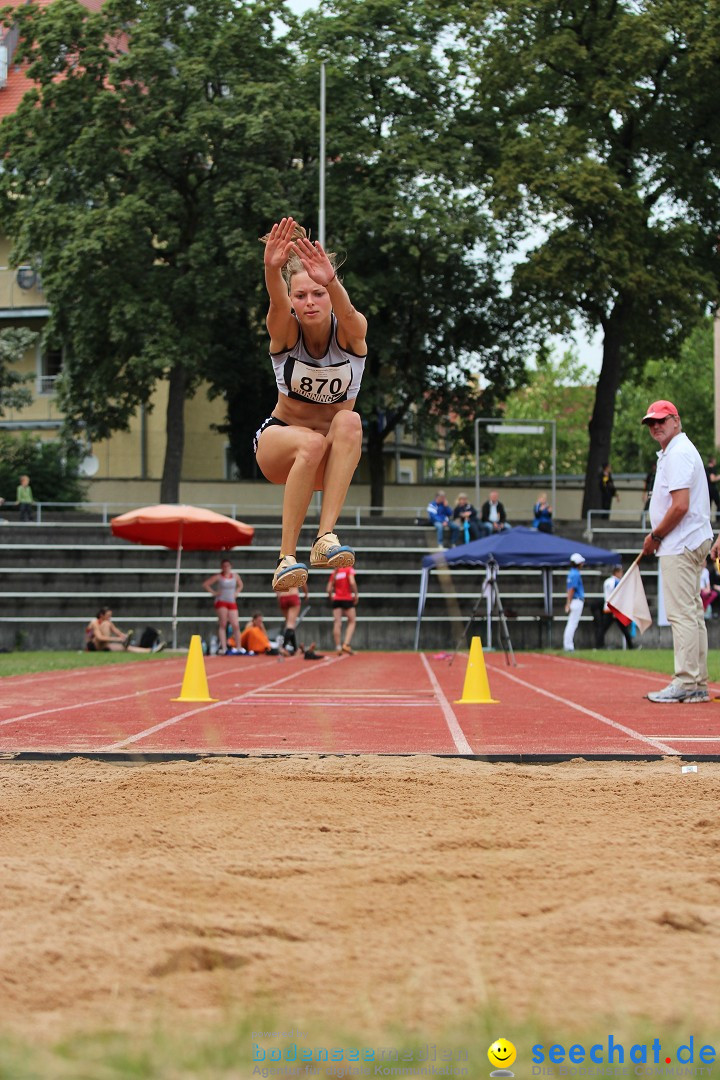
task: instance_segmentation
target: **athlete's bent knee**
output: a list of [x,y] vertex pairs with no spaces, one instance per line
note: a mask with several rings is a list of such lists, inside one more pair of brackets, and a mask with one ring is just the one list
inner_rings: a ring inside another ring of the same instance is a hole
[[308,432],[301,442],[295,460],[299,460],[309,467],[313,468],[317,468],[322,461],[327,451],[328,444],[325,436],[319,433],[313,432]]
[[335,415],[332,422],[330,433],[333,438],[341,437],[350,441],[362,440],[362,423],[360,415],[356,411],[342,410]]

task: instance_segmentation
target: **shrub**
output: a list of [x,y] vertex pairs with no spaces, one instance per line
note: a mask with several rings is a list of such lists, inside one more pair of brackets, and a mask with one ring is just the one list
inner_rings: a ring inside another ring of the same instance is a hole
[[0,431],[0,495],[9,503],[14,502],[20,475],[28,474],[34,498],[36,502],[82,502],[86,498],[87,486],[77,474],[77,468],[83,454],[79,448],[59,441],[43,440],[25,433],[18,435]]

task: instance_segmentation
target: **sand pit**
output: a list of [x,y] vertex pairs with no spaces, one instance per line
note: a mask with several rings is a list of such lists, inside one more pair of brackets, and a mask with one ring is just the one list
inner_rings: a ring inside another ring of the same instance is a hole
[[230,1008],[363,1032],[398,1024],[417,1032],[461,1021],[491,1001],[519,1019],[533,1012],[551,1023],[584,1023],[600,1016],[647,1016],[660,1026],[681,1016],[713,1017],[720,997],[720,765],[700,764],[698,774],[682,775],[680,761],[565,764],[529,767],[426,758],[326,758],[298,757],[123,766],[90,762],[2,763],[2,949],[0,953],[0,1028],[39,1040],[101,1025],[136,1029],[164,1016],[187,1025],[212,1022]]

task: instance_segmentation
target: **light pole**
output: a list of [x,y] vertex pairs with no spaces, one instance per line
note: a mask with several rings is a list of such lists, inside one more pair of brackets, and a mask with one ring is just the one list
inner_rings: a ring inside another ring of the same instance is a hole
[[326,150],[326,81],[325,61],[320,64],[320,126],[319,149],[319,199],[318,222],[318,238],[321,245],[325,247],[325,184]]

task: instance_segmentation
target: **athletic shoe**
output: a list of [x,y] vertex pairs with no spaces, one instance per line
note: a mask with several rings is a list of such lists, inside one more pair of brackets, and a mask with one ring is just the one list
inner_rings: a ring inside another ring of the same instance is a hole
[[130,629],[127,633],[123,645],[123,647],[126,651],[134,635],[134,630]]
[[329,532],[315,538],[310,555],[310,568],[325,568],[334,569],[354,566],[355,560],[355,553],[349,546],[341,545],[336,534]]
[[284,592],[296,587],[300,588],[306,583],[308,576],[308,569],[306,565],[298,562],[293,555],[285,555],[279,561],[272,582],[272,587],[275,592]]
[[710,695],[707,689],[698,688],[691,692],[683,699],[683,703],[703,703],[711,701]]
[[661,691],[647,693],[646,698],[650,701],[656,703],[677,703],[685,701],[690,695],[697,691],[684,687],[680,684],[671,683]]
[[354,654],[353,650],[349,644],[343,644],[342,647],[341,652],[348,655],[352,655]]
[[155,653],[162,651],[167,647],[167,643],[164,641],[157,641],[152,647],[152,652]]

